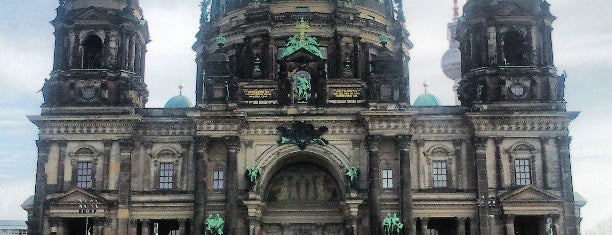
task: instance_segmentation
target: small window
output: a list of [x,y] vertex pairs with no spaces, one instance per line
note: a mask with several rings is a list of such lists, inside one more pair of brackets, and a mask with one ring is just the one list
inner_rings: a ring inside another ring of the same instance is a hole
[[231,26],[232,26],[232,27],[237,25],[237,17],[235,16],[233,17],[231,17],[229,21]]
[[298,12],[303,13],[310,12],[309,7],[301,6],[297,6],[296,8],[296,12]]
[[214,171],[213,180],[213,189],[216,190],[222,190],[224,187],[224,171],[220,170],[216,170]]
[[93,168],[93,164],[94,163],[86,161],[88,162],[78,162],[77,169],[77,187],[80,188],[92,188],[93,184],[92,183]]
[[515,165],[515,175],[516,185],[527,185],[531,184],[531,171],[530,160],[528,159],[515,159],[514,163]]
[[172,189],[174,186],[174,163],[170,162],[165,162],[167,163],[160,163],[159,174],[159,188],[162,189]]
[[433,187],[438,188],[443,187],[447,187],[447,165],[446,161],[433,161],[432,167],[433,177]]
[[393,178],[392,176],[393,174],[391,169],[384,169],[382,172],[382,185],[384,189],[394,188],[393,187]]

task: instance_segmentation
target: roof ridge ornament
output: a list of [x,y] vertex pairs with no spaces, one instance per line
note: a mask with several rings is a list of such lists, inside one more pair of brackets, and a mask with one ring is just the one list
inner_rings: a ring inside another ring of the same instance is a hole
[[301,20],[295,24],[295,28],[299,30],[299,33],[291,37],[286,44],[286,48],[281,54],[281,58],[284,58],[296,52],[301,49],[304,49],[314,55],[322,59],[323,59],[323,55],[319,48],[319,44],[316,38],[311,36],[307,36],[305,31],[311,27],[302,17]]

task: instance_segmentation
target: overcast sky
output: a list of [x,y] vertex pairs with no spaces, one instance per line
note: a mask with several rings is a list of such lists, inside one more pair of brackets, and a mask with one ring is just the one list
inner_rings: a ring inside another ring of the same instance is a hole
[[[590,228],[599,221],[612,215],[612,204],[608,203],[612,195],[612,146],[610,142],[612,130],[612,90],[612,66],[610,62],[612,58],[612,2],[605,0],[551,0],[551,11],[559,18],[555,21],[553,34],[556,66],[560,71],[567,70],[566,95],[569,110],[582,112],[571,125],[572,145],[572,166],[575,190],[582,194],[589,202],[583,209],[583,228]],[[36,163],[35,143],[37,128],[27,120],[26,115],[39,114],[42,96],[38,91],[51,70],[54,38],[52,26],[48,23],[55,15],[56,0],[1,0],[0,11],[0,219],[26,219],[26,213],[19,206],[29,195],[33,194]],[[182,82],[186,85],[183,94],[194,100],[195,56],[191,49],[198,26],[199,10],[199,0],[141,0],[141,4],[150,27],[152,41],[148,46],[146,80],[150,93],[148,107],[161,107],[167,99],[179,93],[176,85]],[[408,29],[415,47],[411,52],[410,70],[412,99],[423,92],[422,84],[425,79],[430,83],[429,93],[437,95],[445,105],[453,105],[452,82],[443,75],[439,65],[441,56],[448,47],[446,39],[446,23],[452,18],[452,0],[404,0]]]

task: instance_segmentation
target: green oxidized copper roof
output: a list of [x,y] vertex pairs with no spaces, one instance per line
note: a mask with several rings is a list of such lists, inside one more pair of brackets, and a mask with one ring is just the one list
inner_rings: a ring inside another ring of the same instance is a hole
[[301,49],[304,49],[309,52],[320,58],[324,58],[319,48],[319,44],[314,37],[308,36],[305,35],[305,30],[311,27],[302,19],[296,25],[295,27],[300,30],[300,33],[291,37],[287,43],[286,48],[281,54],[281,59],[296,52]]
[[425,93],[417,97],[417,98],[414,103],[413,106],[440,106],[440,102],[438,98],[431,94]]
[[[186,97],[182,95],[182,91],[180,93],[180,94],[169,99],[164,106],[164,108],[189,108],[193,106],[190,100]],[[180,86],[179,84],[179,89],[183,90],[182,89],[183,87],[182,83]]]
[[438,98],[435,96],[427,92],[428,83],[426,82],[423,83],[423,84],[425,92],[416,99],[413,105],[414,106],[440,106],[440,102]]
[[573,192],[574,198],[574,200],[577,205],[581,205],[583,206],[587,203],[586,199],[576,192]]

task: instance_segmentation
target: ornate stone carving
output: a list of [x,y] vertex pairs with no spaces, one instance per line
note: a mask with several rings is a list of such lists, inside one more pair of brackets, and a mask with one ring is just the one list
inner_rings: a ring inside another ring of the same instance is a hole
[[284,126],[276,127],[282,138],[278,141],[279,145],[286,144],[296,144],[300,149],[304,149],[307,145],[312,144],[317,144],[326,146],[329,142],[320,136],[324,134],[328,131],[328,128],[324,126],[316,129],[312,124],[307,124],[303,121],[300,121],[292,123],[291,127],[282,127]]
[[240,140],[238,136],[226,136],[225,138],[225,142],[227,150],[231,152],[238,152],[240,149]]
[[396,138],[397,149],[407,151],[410,149],[411,139],[412,141],[412,136],[408,135],[398,135]]
[[368,135],[366,138],[368,150],[373,151],[378,151],[380,146],[381,136],[379,135]]

